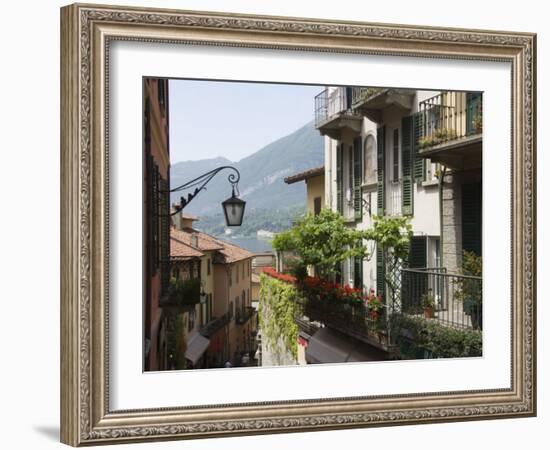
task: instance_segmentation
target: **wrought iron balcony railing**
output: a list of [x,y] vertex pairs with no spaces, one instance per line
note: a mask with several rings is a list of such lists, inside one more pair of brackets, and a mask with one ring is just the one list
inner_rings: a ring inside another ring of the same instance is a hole
[[383,88],[367,87],[353,87],[352,90],[352,104],[355,108],[355,106],[368,100],[376,95],[380,93],[384,90]]
[[362,304],[353,305],[340,302],[322,300],[313,298],[300,298],[297,304],[298,320],[305,316],[312,322],[317,322],[351,336],[374,345],[381,346],[388,345],[388,316],[385,309],[377,313],[372,313]]
[[482,97],[480,93],[453,92],[444,92],[419,103],[419,110],[415,117],[417,144],[419,150],[427,149],[438,145],[472,136],[482,134]]
[[236,323],[240,325],[244,325],[247,321],[253,317],[256,311],[253,307],[249,306],[248,306],[236,311]]
[[211,320],[200,329],[200,334],[206,337],[210,337],[230,322],[231,318],[230,313],[228,312],[217,318],[214,318]]
[[443,267],[438,269],[401,269],[401,312],[405,314],[416,315],[440,322],[445,325],[461,329],[482,329],[482,277],[447,273]]
[[351,108],[351,88],[338,87],[331,89],[325,89],[315,97],[315,126],[318,127],[340,113],[346,111]]

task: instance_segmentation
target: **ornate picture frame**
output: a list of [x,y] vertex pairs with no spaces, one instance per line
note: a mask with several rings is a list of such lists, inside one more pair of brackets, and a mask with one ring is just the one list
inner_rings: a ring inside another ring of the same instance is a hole
[[[294,18],[75,4],[61,9],[61,382],[61,442],[74,446],[172,439],[186,439],[284,432],[295,432],[360,427],[535,416],[536,412],[536,231],[536,34],[393,25]],[[109,407],[109,308],[108,299],[109,273],[106,262],[109,254],[108,229],[108,139],[109,135],[108,86],[109,51],[111,43],[118,40],[288,50],[507,62],[511,65],[512,195],[511,383],[510,388],[381,396],[307,400],[115,411]]]

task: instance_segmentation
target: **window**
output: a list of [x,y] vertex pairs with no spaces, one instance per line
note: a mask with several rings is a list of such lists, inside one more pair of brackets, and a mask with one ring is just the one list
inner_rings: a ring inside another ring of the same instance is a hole
[[368,135],[365,140],[364,149],[364,184],[372,184],[377,182],[376,176],[377,157],[376,150],[376,141],[373,135]]
[[209,257],[207,260],[207,275],[211,275],[211,260]]
[[242,278],[244,281],[245,277],[245,263],[243,263],[242,266]]
[[230,288],[232,286],[233,270],[232,266],[229,266],[228,272],[229,284]]
[[393,149],[392,172],[392,179],[394,182],[399,181],[399,130],[395,129],[393,132]]
[[236,282],[238,285],[239,281],[239,266],[237,265],[235,266],[236,272]]

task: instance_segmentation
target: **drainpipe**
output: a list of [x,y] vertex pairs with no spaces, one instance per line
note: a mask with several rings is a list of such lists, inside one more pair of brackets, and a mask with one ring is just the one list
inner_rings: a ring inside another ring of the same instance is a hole
[[443,184],[444,178],[446,174],[446,166],[443,166],[438,179],[439,203],[440,212],[439,210],[440,226],[440,249],[441,267],[443,267],[443,227],[443,198],[442,194],[443,190]]

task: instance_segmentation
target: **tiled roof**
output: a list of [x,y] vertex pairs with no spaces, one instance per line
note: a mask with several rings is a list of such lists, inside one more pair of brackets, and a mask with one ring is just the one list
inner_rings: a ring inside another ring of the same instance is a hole
[[284,181],[288,184],[292,184],[297,182],[306,180],[306,179],[322,175],[324,175],[324,165],[319,167],[313,168],[307,170],[285,178]]
[[198,250],[171,236],[170,241],[170,256],[174,258],[185,258],[200,257],[205,254]]
[[[200,252],[209,251],[216,251],[218,255],[217,261],[221,263],[231,263],[254,257],[254,254],[238,246],[212,236],[208,234],[192,228],[185,228],[179,231],[172,227],[171,232],[172,240],[176,240],[179,242]],[[192,236],[197,236],[197,246],[193,245],[193,240]]]
[[[176,239],[201,251],[208,251],[219,250],[223,248],[223,245],[219,243],[216,239],[211,236],[207,234],[191,228],[185,228],[182,230],[178,230],[172,227],[171,232],[171,236]],[[193,241],[192,235],[197,237],[196,245]]]
[[223,263],[231,263],[239,261],[250,258],[254,257],[254,254],[243,248],[233,244],[220,240],[217,241],[223,244],[223,249],[218,251],[219,254],[223,256]]

